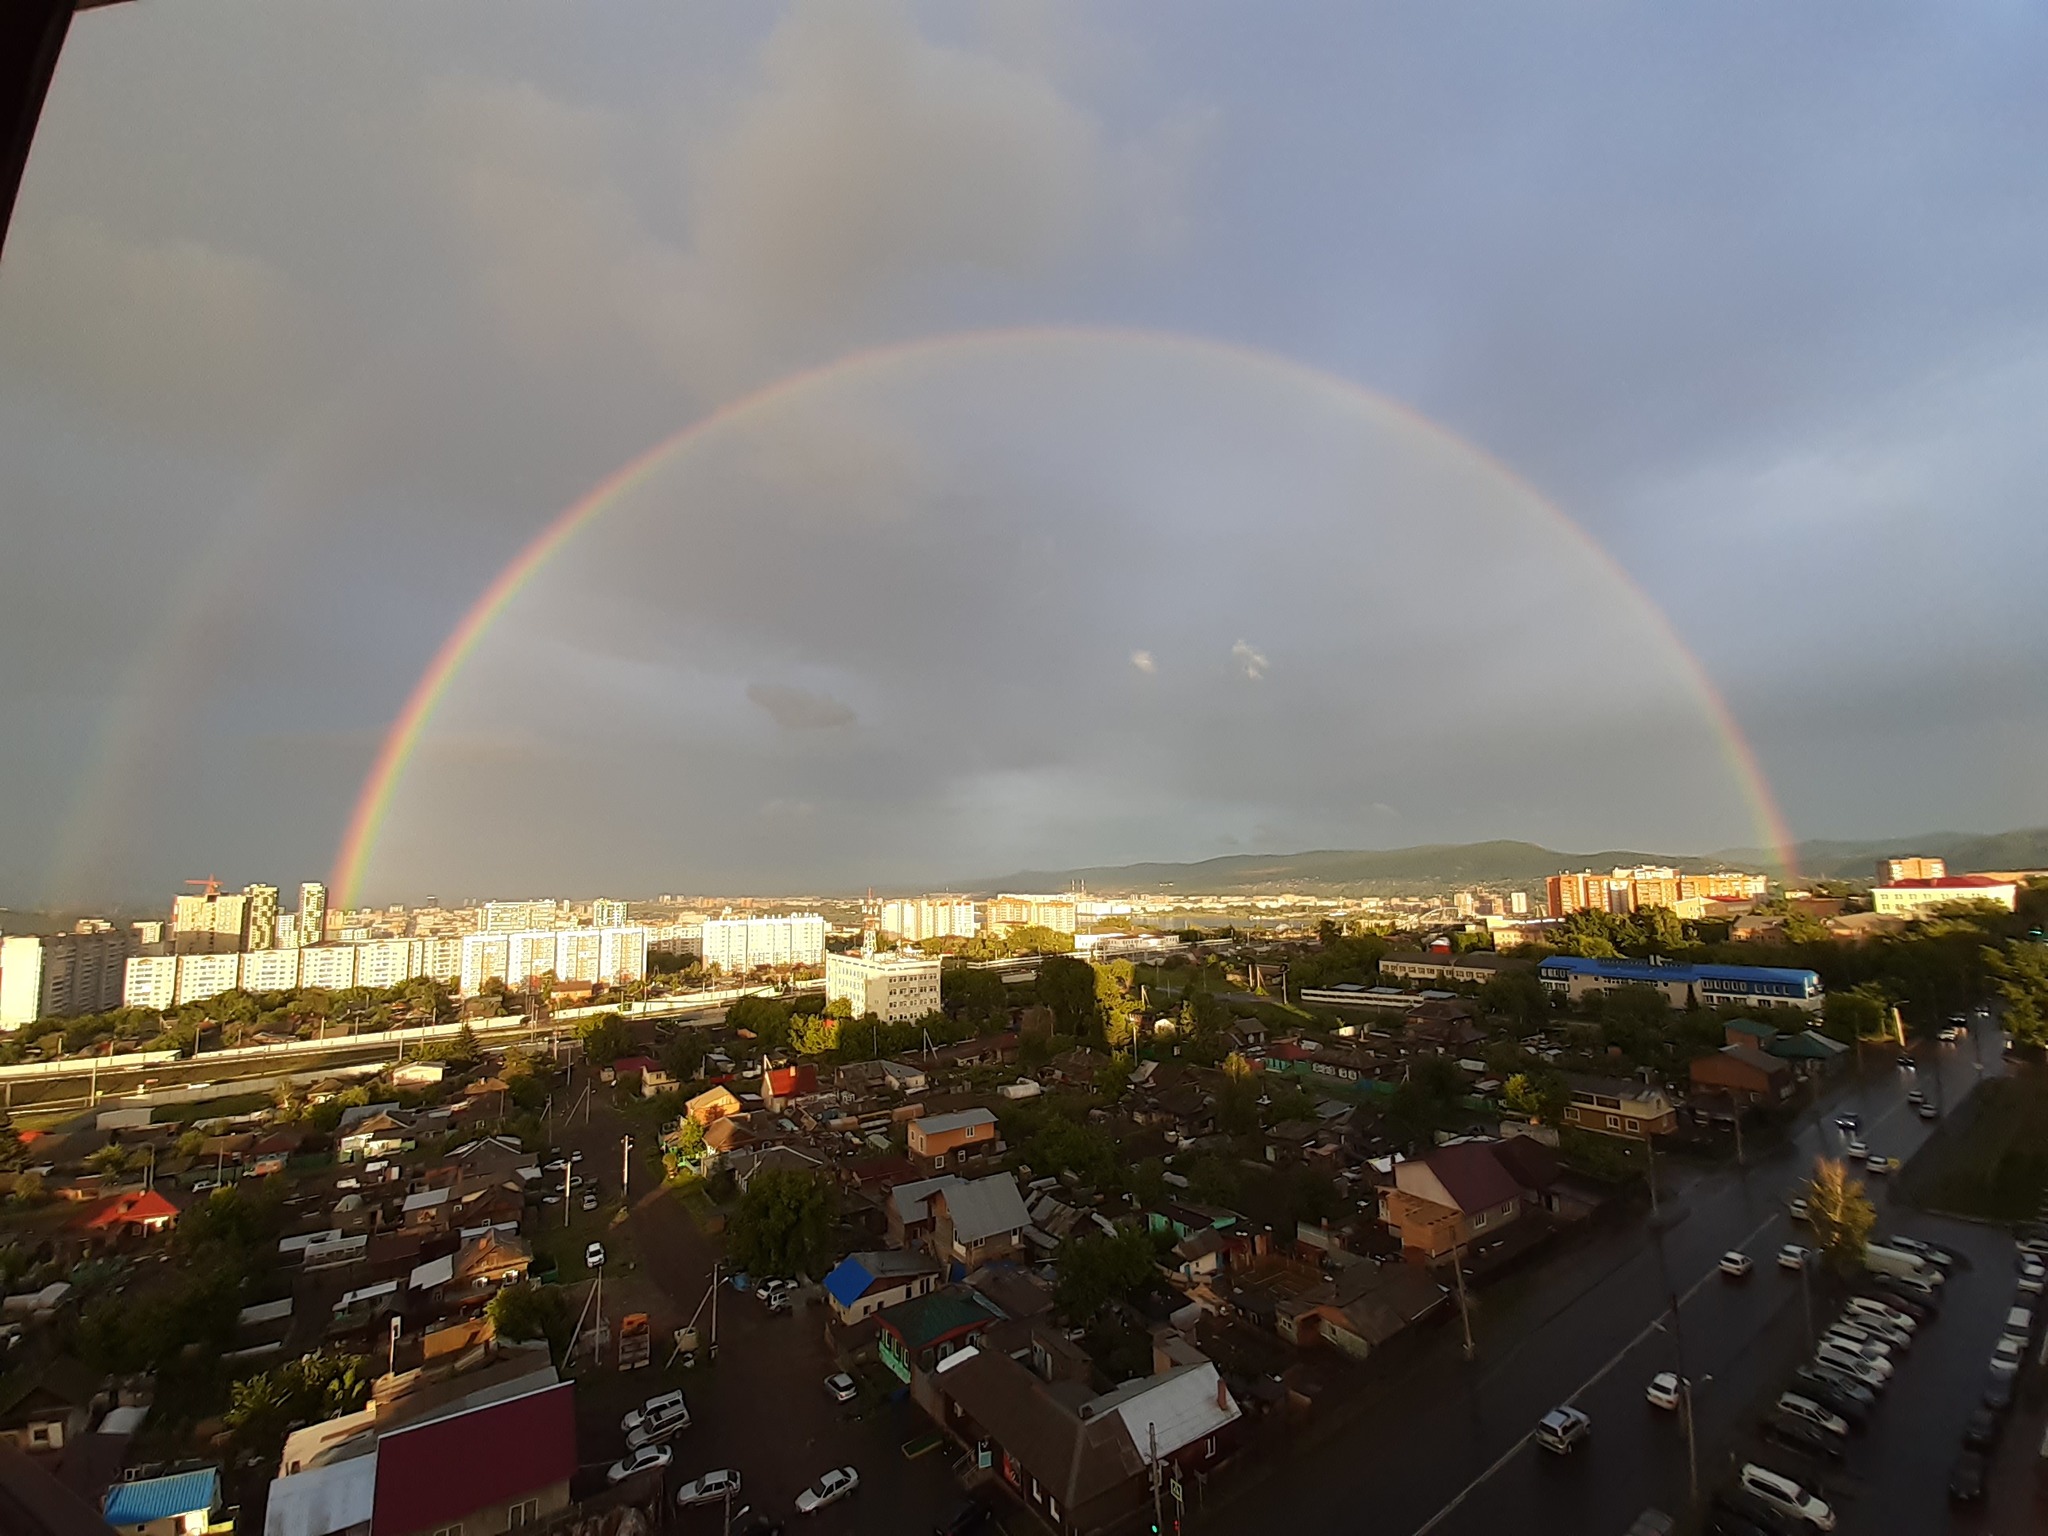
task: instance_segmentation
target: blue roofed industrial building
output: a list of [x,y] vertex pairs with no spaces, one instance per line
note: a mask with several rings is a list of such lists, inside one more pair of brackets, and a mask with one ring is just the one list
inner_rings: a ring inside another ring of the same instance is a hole
[[1823,1006],[1824,990],[1818,973],[1807,969],[1709,964],[1684,964],[1657,960],[1607,959],[1555,956],[1542,960],[1537,975],[1546,989],[1576,999],[1620,987],[1645,986],[1663,991],[1672,1007],[1731,1005],[1744,1006],[1783,1006],[1812,1011]]

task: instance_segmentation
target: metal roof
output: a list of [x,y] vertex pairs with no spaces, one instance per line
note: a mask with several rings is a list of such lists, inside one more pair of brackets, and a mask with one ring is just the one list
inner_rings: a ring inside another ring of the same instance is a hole
[[219,1500],[219,1476],[217,1467],[205,1467],[197,1470],[132,1482],[117,1483],[109,1492],[102,1517],[111,1525],[136,1525],[212,1509]]

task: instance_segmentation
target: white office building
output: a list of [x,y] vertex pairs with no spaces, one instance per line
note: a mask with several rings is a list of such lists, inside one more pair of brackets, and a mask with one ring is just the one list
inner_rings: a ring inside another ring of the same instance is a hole
[[855,1018],[872,1012],[885,1022],[912,1022],[941,1008],[941,962],[937,959],[894,954],[829,954],[825,955],[825,989],[828,1000],[844,999],[850,1004]]
[[826,923],[820,914],[812,913],[781,916],[713,919],[703,923],[702,952],[705,964],[717,966],[730,975],[743,975],[760,967],[815,966],[824,962]]
[[42,936],[12,935],[0,941],[0,1029],[13,1030],[41,1019],[69,1017],[101,1012],[123,1005],[126,960],[140,947],[136,932],[105,927],[95,931]]
[[421,951],[425,941],[407,938],[371,940],[356,947],[355,986],[386,989],[398,986],[420,974]]

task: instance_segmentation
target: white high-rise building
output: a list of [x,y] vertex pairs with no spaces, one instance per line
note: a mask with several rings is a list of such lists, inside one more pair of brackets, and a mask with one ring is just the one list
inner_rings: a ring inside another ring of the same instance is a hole
[[179,957],[173,955],[134,956],[126,962],[123,1006],[162,1012],[176,1006]]
[[330,991],[343,990],[356,985],[356,962],[358,946],[350,944],[308,946],[301,950],[300,986],[308,988],[319,988]]
[[236,954],[246,947],[249,898],[241,894],[225,894],[210,888],[203,893],[177,896],[174,900],[171,941],[174,952],[181,954]]
[[299,986],[301,951],[291,948],[269,948],[251,951],[241,956],[240,979],[239,984],[242,990],[254,993],[279,992],[293,990]]
[[479,920],[479,930],[488,933],[511,933],[555,928],[560,916],[558,905],[554,900],[532,900],[528,901],[492,901],[484,903]]
[[42,936],[12,935],[0,941],[0,1029],[14,1030],[39,1020],[96,1013],[122,1006],[126,962],[139,948],[139,936],[131,929],[117,930],[107,927],[94,931]]
[[488,981],[496,979],[509,985],[510,955],[510,936],[502,934],[482,933],[463,936],[462,941],[458,981],[459,990],[463,996],[473,996],[481,992]]
[[463,941],[460,937],[430,937],[417,940],[421,947],[418,974],[449,985],[458,984],[462,973]]
[[822,915],[811,913],[764,917],[711,919],[703,923],[702,952],[706,965],[717,965],[728,974],[739,975],[764,966],[814,966],[823,963],[826,925]]
[[972,938],[978,931],[976,907],[971,897],[960,895],[933,895],[916,898],[892,899],[882,903],[879,925],[881,933],[909,942],[945,937]]
[[1077,931],[1077,913],[1076,898],[1070,896],[1030,894],[1001,894],[987,904],[986,924],[991,930],[1002,931],[1017,927],[1040,927],[1067,934]]
[[623,927],[629,923],[628,903],[622,900],[598,899],[592,902],[591,923],[594,928]]
[[385,989],[399,986],[418,975],[422,941],[408,938],[397,938],[370,941],[357,946],[354,986]]
[[824,960],[827,1001],[844,999],[851,1005],[855,1018],[872,1012],[885,1022],[912,1022],[941,1008],[941,962],[936,958],[911,957],[893,953],[871,954],[828,954]]
[[599,930],[598,981],[614,987],[646,977],[649,934],[645,926],[626,925]]
[[237,953],[201,953],[177,956],[177,1005],[206,1000],[234,989],[239,981],[241,955]]
[[295,940],[300,946],[314,946],[324,942],[328,899],[327,887],[321,882],[306,882],[300,886],[299,905],[294,934]]

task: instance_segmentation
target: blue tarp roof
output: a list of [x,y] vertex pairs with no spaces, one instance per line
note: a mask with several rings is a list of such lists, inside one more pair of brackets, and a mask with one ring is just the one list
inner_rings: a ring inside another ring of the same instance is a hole
[[855,1256],[848,1256],[824,1278],[823,1286],[828,1295],[842,1307],[850,1307],[866,1292],[874,1278]]
[[116,1484],[110,1491],[102,1517],[111,1525],[133,1525],[211,1509],[218,1500],[218,1468],[211,1467],[145,1480]]

